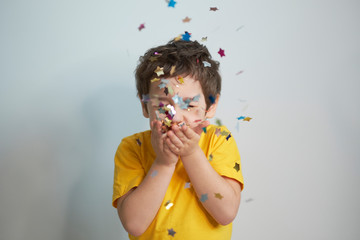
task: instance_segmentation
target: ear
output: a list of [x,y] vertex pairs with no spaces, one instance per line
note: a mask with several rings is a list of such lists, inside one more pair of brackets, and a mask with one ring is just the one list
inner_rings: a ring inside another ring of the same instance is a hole
[[207,111],[206,116],[206,118],[210,118],[209,119],[213,117],[214,117],[217,108],[220,95],[218,93],[215,100],[215,101],[210,107]]
[[142,100],[139,96],[140,100],[142,109],[143,115],[145,118],[149,118],[149,113],[147,108],[147,104],[143,103],[145,102],[143,101]]

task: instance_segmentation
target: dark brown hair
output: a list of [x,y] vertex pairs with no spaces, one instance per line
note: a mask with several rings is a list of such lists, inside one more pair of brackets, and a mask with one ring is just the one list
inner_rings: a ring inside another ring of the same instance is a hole
[[[207,108],[208,109],[221,91],[221,77],[219,73],[219,62],[212,60],[211,56],[206,46],[200,44],[196,41],[173,40],[164,45],[149,49],[144,55],[139,58],[139,63],[135,71],[137,92],[140,99],[144,95],[148,94],[150,90],[151,79],[158,77],[154,71],[158,66],[163,68],[164,74],[158,78],[166,78],[180,76],[184,77],[189,75],[200,82],[205,99]],[[211,67],[205,67],[203,61],[210,63]],[[172,74],[170,73],[173,66],[175,66],[175,70]]]

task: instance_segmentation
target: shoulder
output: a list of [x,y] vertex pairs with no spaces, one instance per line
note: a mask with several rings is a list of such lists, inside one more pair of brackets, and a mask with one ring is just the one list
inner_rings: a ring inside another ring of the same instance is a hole
[[151,131],[149,130],[141,132],[140,132],[123,138],[120,144],[120,145],[123,144],[137,145],[141,145],[143,141],[145,141],[151,138]]

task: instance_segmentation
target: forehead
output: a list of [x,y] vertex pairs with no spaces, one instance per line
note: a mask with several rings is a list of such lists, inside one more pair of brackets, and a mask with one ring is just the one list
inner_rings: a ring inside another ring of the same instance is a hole
[[[189,76],[185,77],[181,78],[183,79],[178,79],[178,77],[175,77],[164,79],[163,78],[158,81],[151,83],[150,88],[149,95],[151,96],[156,95],[160,97],[171,97],[177,94],[183,98],[192,98],[197,95],[200,95],[200,99],[204,99],[204,97],[202,89],[200,82]],[[168,94],[165,93],[168,92]]]

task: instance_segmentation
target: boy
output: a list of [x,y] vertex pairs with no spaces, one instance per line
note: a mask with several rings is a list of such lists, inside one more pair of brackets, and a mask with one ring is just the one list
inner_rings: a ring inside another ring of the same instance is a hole
[[213,117],[217,108],[221,87],[221,78],[218,72],[219,63],[213,60],[206,47],[197,42],[179,40],[148,50],[141,59],[136,71],[136,85],[144,116],[150,120],[150,130],[132,135],[123,139],[116,152],[112,204],[117,209],[121,221],[130,239],[208,239],[225,240],[231,238],[232,224],[238,210],[243,182],[240,166],[240,157],[234,139],[226,128],[211,125],[204,119]]

